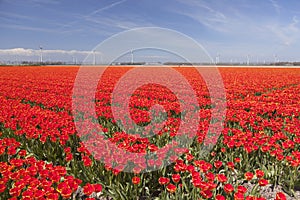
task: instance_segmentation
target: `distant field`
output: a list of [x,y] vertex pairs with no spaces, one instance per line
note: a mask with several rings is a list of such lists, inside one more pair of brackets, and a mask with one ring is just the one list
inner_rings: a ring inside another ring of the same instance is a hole
[[[173,68],[182,67],[203,67],[208,68],[212,67],[223,68],[300,68],[300,66],[296,66],[290,65],[292,66],[286,65],[248,65],[250,66],[244,65],[107,65],[103,64],[105,65],[52,65],[34,66],[31,67],[35,67],[175,67]],[[31,66],[23,65],[25,66],[4,65],[0,66],[1,67],[29,67]]]

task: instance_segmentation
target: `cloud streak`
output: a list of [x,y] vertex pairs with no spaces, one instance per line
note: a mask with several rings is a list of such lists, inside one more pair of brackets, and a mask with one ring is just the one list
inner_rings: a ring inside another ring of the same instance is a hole
[[89,13],[89,14],[78,16],[78,19],[66,24],[61,27],[61,29],[67,28],[70,27],[75,24],[82,21],[89,21],[89,19],[93,18],[93,16],[97,14],[106,10],[108,10],[114,7],[127,1],[128,0],[121,0],[110,4],[106,6],[95,10]]
[[111,4],[96,10],[92,12],[90,12],[92,13],[86,16],[89,16],[94,15],[98,13],[112,8],[117,5],[118,5],[127,1],[128,0],[122,0],[115,2]]
[[20,30],[35,31],[42,32],[57,33],[61,33],[57,31],[58,30],[48,28],[36,27],[26,25],[12,24],[5,24],[1,25],[0,23],[0,27],[7,28],[15,29]]
[[279,40],[281,44],[288,46],[292,45],[293,44],[300,39],[300,29],[298,25],[299,23],[297,16],[293,16],[291,22],[286,25],[280,25],[276,24],[270,25],[268,26],[269,30],[275,34]]
[[206,3],[202,1],[197,1],[193,0],[191,1],[177,0],[177,1],[185,6],[186,7],[187,6],[191,9],[184,10],[180,10],[176,9],[172,10],[172,12],[189,17],[203,25],[213,30],[219,31],[222,32],[228,32],[228,31],[225,27],[226,24],[228,24],[230,19],[222,12],[214,8]]
[[281,5],[280,7],[276,0],[269,0],[271,4],[275,10],[278,14],[281,12]]

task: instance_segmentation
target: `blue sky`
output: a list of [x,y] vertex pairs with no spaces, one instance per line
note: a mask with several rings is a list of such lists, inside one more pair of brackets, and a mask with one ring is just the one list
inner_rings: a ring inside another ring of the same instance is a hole
[[[160,27],[175,30],[192,38],[202,45],[213,58],[220,54],[220,61],[228,61],[241,62],[246,61],[247,55],[252,62],[272,61],[276,59],[283,61],[300,61],[300,27],[299,23],[300,17],[300,1],[296,0],[173,0],[117,0],[111,1],[103,0],[0,0],[0,60],[15,59],[37,59],[39,46],[43,47],[45,60],[52,53],[52,59],[73,59],[70,52],[77,56],[80,60],[99,43],[117,33],[139,27]],[[64,53],[64,58],[59,56]]]

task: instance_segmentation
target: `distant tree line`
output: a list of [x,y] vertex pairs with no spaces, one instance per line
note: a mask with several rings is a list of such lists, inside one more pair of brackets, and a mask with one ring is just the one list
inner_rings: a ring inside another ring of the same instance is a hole
[[[157,62],[150,63],[144,62],[116,62],[114,63],[109,64],[112,65],[159,65],[180,66],[187,66],[196,65],[194,66],[205,65],[234,66],[300,66],[300,62],[278,62],[258,63],[233,63],[225,62],[214,64],[216,63],[198,63],[178,62],[163,62],[165,63]],[[83,63],[76,63],[76,64],[68,62],[56,61],[47,61],[40,63],[42,62],[32,61],[23,61],[18,63],[13,62],[7,63],[1,63],[0,61],[0,65],[4,66],[7,65],[18,65],[31,66],[52,65],[79,65]]]
[[65,62],[57,61],[53,61],[49,62],[51,61],[41,62],[43,63],[39,62],[25,61],[24,61],[20,63],[22,64],[20,65],[36,65],[34,66],[39,65],[64,65],[68,64]]

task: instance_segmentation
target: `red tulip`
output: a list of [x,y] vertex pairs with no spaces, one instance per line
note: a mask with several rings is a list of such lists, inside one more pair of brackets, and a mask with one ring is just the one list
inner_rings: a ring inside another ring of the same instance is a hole
[[92,184],[88,183],[83,187],[83,191],[85,195],[90,196],[95,190],[94,186]]
[[132,183],[136,185],[139,184],[141,179],[139,179],[141,178],[136,176],[132,178]]
[[264,176],[264,172],[263,171],[258,169],[258,170],[255,171],[256,175],[258,178],[262,178]]
[[168,184],[170,181],[170,179],[165,177],[160,177],[158,180],[159,184],[164,185]]
[[172,184],[168,184],[166,188],[168,192],[173,193],[175,192],[177,188],[176,187],[176,186]]
[[264,179],[260,179],[258,182],[260,186],[266,186],[268,184],[268,180]]
[[286,200],[286,195],[284,193],[280,192],[276,193],[276,195],[275,200]]
[[223,174],[218,174],[217,176],[217,180],[222,183],[226,182],[227,181],[227,177]]
[[252,175],[254,174],[250,172],[246,172],[244,175],[246,180],[248,180],[248,181],[252,179],[254,175]]
[[172,179],[174,183],[178,183],[180,180],[181,179],[180,174],[172,174]]
[[226,193],[230,193],[233,192],[234,188],[231,184],[225,184],[224,186],[224,190]]

